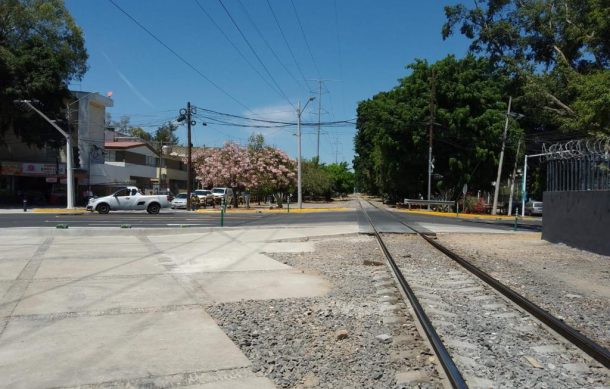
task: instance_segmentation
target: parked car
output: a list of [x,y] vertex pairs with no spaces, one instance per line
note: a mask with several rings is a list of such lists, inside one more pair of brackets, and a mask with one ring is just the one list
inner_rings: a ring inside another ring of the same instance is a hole
[[[187,193],[179,193],[171,202],[171,206],[169,206],[173,209],[187,209]],[[197,208],[199,208],[200,202],[199,198],[195,193],[191,193],[191,203],[192,207]]]
[[218,187],[216,188],[212,188],[212,190],[211,191],[214,197],[215,201],[215,203],[220,204],[223,198],[225,199],[227,205],[232,204],[234,194],[232,188],[224,187]]
[[200,203],[201,204],[205,206],[208,205],[213,205],[214,201],[214,195],[213,195],[211,190],[202,189],[198,189],[193,192],[199,199]]
[[541,216],[543,212],[543,202],[530,200],[525,205],[525,215],[539,215]]
[[106,214],[113,210],[145,210],[150,214],[158,214],[161,208],[166,208],[171,206],[167,195],[143,195],[141,191],[136,187],[128,186],[120,189],[111,195],[107,196],[90,198],[87,207],[87,211],[96,211],[101,214]]

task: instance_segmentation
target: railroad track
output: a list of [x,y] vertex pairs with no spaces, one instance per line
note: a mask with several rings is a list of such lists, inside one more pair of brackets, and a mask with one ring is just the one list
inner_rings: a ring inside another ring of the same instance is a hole
[[[495,279],[436,241],[434,234],[423,233],[401,220],[391,212],[361,200],[361,208],[385,256],[403,295],[407,298],[451,385],[456,388],[477,387],[604,387],[610,384],[610,352],[590,339]],[[384,216],[386,226],[389,219],[412,231],[410,237],[395,234],[382,237],[371,216],[373,212]],[[595,360],[588,359],[576,348],[581,350]]]

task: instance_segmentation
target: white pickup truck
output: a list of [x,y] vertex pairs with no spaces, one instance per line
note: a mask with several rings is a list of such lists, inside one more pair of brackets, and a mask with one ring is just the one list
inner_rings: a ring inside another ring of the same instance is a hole
[[87,207],[87,211],[96,211],[101,214],[106,214],[110,211],[119,210],[145,210],[150,214],[158,214],[161,208],[168,208],[170,203],[167,195],[143,195],[137,187],[129,186],[122,188],[111,195],[103,197],[90,198]]

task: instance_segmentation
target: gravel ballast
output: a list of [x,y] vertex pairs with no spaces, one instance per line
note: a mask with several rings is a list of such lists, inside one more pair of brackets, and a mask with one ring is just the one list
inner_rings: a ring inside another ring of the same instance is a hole
[[442,387],[436,368],[436,359],[420,336],[414,323],[401,299],[383,259],[381,251],[372,237],[355,235],[349,237],[317,239],[315,252],[295,254],[270,254],[274,259],[304,271],[316,273],[328,280],[332,286],[331,291],[324,297],[213,304],[206,308],[225,332],[242,350],[252,362],[254,372],[269,377],[280,387],[292,387],[353,388],[357,387],[378,388],[399,387],[438,388]]

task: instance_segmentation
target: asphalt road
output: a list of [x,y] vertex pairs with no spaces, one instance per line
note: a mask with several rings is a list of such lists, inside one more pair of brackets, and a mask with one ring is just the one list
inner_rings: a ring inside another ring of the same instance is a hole
[[[123,226],[130,226],[134,228],[150,228],[221,227],[221,217],[219,213],[198,213],[183,211],[165,211],[157,215],[150,215],[143,212],[113,212],[107,215],[102,215],[95,213],[74,214],[14,213],[0,214],[0,228],[23,227],[55,227],[60,224],[66,225],[70,228],[87,227],[94,227],[115,228]],[[367,223],[361,211],[327,211],[311,213],[240,213],[230,212],[225,215],[223,223],[226,227],[271,226],[308,224],[357,223],[362,225]],[[430,223],[453,226],[467,226],[481,228],[512,230],[515,222],[509,221],[483,220],[472,220],[425,215],[411,214],[396,212],[395,215],[406,223]],[[517,229],[527,231],[541,231],[541,221],[521,222]],[[381,214],[376,217],[390,217]]]

